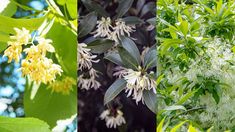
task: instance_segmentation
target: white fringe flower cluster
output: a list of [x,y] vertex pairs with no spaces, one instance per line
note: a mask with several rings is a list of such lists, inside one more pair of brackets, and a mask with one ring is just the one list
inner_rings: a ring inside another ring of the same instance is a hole
[[112,40],[116,42],[120,39],[120,37],[125,35],[130,36],[130,33],[135,31],[135,26],[133,25],[126,25],[126,23],[121,19],[116,20],[115,25],[116,26],[112,26],[112,23],[110,18],[109,17],[107,18],[102,17],[100,21],[97,21],[97,25],[96,28],[97,28],[93,33],[95,38],[96,37],[100,37]]
[[79,70],[83,71],[85,70],[89,70],[88,73],[84,72],[80,75],[79,74],[78,81],[78,86],[82,88],[80,89],[84,89],[88,90],[92,88],[96,89],[95,90],[99,88],[102,85],[95,79],[99,76],[98,75],[97,71],[93,68],[92,67],[92,63],[97,63],[100,61],[94,59],[98,56],[92,54],[85,43],[79,43],[78,46],[77,52],[78,64]]
[[220,80],[224,80],[224,78],[226,78],[230,76],[231,71],[235,71],[235,67],[233,66],[231,66],[231,62],[234,63],[235,57],[231,50],[231,45],[225,42],[222,42],[220,39],[216,38],[214,40],[209,43],[207,43],[207,48],[204,54],[196,59],[197,60],[191,63],[189,71],[186,73],[186,77],[190,80],[196,82],[198,82],[197,77],[198,75],[206,77],[215,77],[219,79]]
[[96,55],[92,55],[90,51],[92,49],[88,49],[86,44],[84,43],[80,43],[78,44],[77,53],[78,63],[79,69],[83,69],[87,68],[88,69],[92,67],[92,61],[93,63],[97,63],[100,61],[98,60],[93,60],[98,56]]
[[132,95],[133,99],[135,99],[137,103],[142,100],[143,102],[143,94],[144,90],[153,90],[153,91],[156,95],[156,84],[155,80],[153,80],[150,76],[149,78],[149,74],[142,74],[141,71],[135,71],[131,69],[128,69],[127,73],[124,76],[124,78],[127,82],[126,88],[126,92],[128,92],[127,98],[128,97],[131,95]]
[[96,79],[98,76],[97,71],[93,68],[91,68],[88,73],[88,75],[84,74],[82,74],[78,77],[79,83],[78,81],[78,85],[81,89],[85,89],[88,90],[92,88],[94,88],[96,91],[101,85]]
[[181,78],[185,77],[189,80],[195,83],[199,82],[198,77],[198,76],[202,76],[207,78],[212,77],[214,77],[220,80],[225,80],[225,78],[229,78],[229,77],[234,70],[235,72],[235,67],[230,65],[232,64],[230,63],[234,63],[235,57],[231,50],[231,45],[225,42],[222,42],[220,39],[216,38],[208,43],[207,42],[205,46],[207,46],[206,50],[198,54],[200,55],[194,60],[191,60],[191,63],[187,72],[183,73],[179,68],[180,67],[175,67],[170,70],[166,70],[165,74],[169,83],[174,84],[180,83],[178,80]]
[[[206,48],[205,52],[200,53],[198,57],[194,60],[192,62],[189,66],[189,70],[185,73],[181,72],[179,68],[176,67],[171,69],[171,72],[166,72],[165,74],[167,77],[169,83],[176,85],[180,82],[180,78],[186,78],[193,83],[189,85],[194,85],[200,82],[198,79],[198,76],[202,76],[206,78],[212,77],[220,80],[220,83],[231,87],[224,89],[221,92],[220,101],[217,105],[212,95],[208,93],[200,96],[199,106],[206,106],[206,110],[201,113],[192,117],[200,121],[203,127],[214,126],[214,130],[223,131],[234,126],[235,120],[234,119],[235,111],[234,113],[235,105],[235,81],[234,83],[235,77],[235,67],[231,64],[235,62],[235,56],[231,49],[232,45],[226,42],[225,42],[218,38],[214,38],[213,40],[205,44]],[[177,96],[177,94],[172,94],[173,96]],[[174,98],[179,98],[178,96]]]
[[100,116],[101,119],[104,120],[105,120],[106,124],[107,127],[110,128],[116,128],[117,126],[121,126],[121,125],[126,123],[125,118],[124,119],[122,111],[118,110],[113,110],[113,111],[109,109],[108,109],[104,111],[103,111]]
[[[212,96],[208,94],[204,95],[200,98],[200,105],[204,105],[207,106],[205,111],[200,114],[199,117],[200,120],[203,127],[212,126],[214,126],[214,130],[220,131],[224,131],[230,128],[234,127],[235,121],[234,117],[235,113],[234,108],[235,110],[235,89],[233,86],[233,88],[229,90],[225,90],[222,94],[219,104],[216,104]],[[215,124],[217,125],[214,125]]]
[[[126,86],[126,90],[124,90],[128,93],[127,96],[128,97],[132,95],[133,99],[136,100],[136,104],[137,103],[142,100],[143,103],[143,94],[144,90],[153,90],[153,91],[156,95],[156,81],[150,76],[155,72],[146,73],[148,72],[143,72],[142,67],[141,69],[140,65],[137,71],[131,70],[133,69],[128,69],[121,66],[118,66],[114,68],[114,71],[113,76],[115,76],[119,78],[123,78],[125,79],[127,83]],[[150,48],[145,48],[142,53],[141,56],[142,59],[141,60],[143,63],[143,57],[149,49]]]
[[[56,78],[56,75],[61,75],[62,71],[63,72],[60,66],[61,65],[54,64],[52,60],[47,58],[46,55],[47,52],[55,52],[55,48],[51,45],[52,41],[52,40],[39,37],[35,39],[39,42],[38,43],[37,45],[31,43],[32,45],[30,47],[23,50],[26,54],[26,58],[22,60],[21,68],[20,69],[22,72],[23,76],[29,76],[32,80],[37,82],[38,83],[45,83],[45,84],[53,82]],[[17,28],[14,28],[15,32],[16,30],[16,35],[9,37],[13,41],[8,42],[9,47],[5,50],[4,55],[8,57],[8,62],[12,62],[10,61],[14,60],[18,63],[22,52],[22,46],[25,45],[30,45],[29,40],[30,42],[31,36],[29,30],[22,28],[22,30]]]

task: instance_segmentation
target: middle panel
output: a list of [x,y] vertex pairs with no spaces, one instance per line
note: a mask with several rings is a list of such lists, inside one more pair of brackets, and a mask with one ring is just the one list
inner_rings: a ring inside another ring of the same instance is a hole
[[93,131],[104,132],[156,132],[156,127],[155,121],[156,119],[156,61],[156,51],[155,38],[156,34],[154,25],[156,19],[155,15],[156,11],[155,1],[151,0],[98,0],[94,1],[90,0],[82,0],[79,4],[79,11],[78,48],[78,84],[79,90],[78,105],[79,109],[78,126],[78,131],[83,132],[89,132]]

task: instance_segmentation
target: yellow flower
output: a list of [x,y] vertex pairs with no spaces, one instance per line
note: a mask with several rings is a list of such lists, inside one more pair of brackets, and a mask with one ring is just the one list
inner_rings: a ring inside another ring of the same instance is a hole
[[[55,81],[56,77],[56,75],[61,75],[62,71],[63,72],[60,66],[56,64],[54,64],[52,60],[47,58],[46,55],[47,52],[55,52],[55,48],[51,45],[52,41],[53,40],[42,38],[43,37],[39,37],[35,39],[37,39],[38,43],[37,45],[32,44],[30,47],[23,50],[27,55],[25,59],[22,62],[20,70],[22,71],[22,75],[25,76],[29,76],[32,80],[38,82],[36,83],[40,83],[42,82],[46,84]],[[8,62],[10,62],[14,59],[17,63],[19,61],[22,50],[22,45],[26,45],[28,44],[30,39],[31,39],[30,31],[23,28],[21,29],[15,28],[13,29],[17,32],[14,36],[10,36],[11,41],[8,42],[9,47],[4,51],[4,56],[8,56]]]
[[13,41],[9,41],[8,44],[9,47],[5,50],[4,55],[8,57],[8,62],[9,64],[12,60],[16,60],[14,61],[19,62],[20,57],[22,50],[22,45],[25,44],[25,45],[28,44],[29,40],[31,37],[29,30],[24,29],[26,28],[22,28],[22,30],[21,30],[17,28],[14,28],[14,29],[16,33],[16,35],[10,36],[10,39]]
[[14,28],[14,29],[16,33],[16,35],[10,37],[10,39],[14,40],[20,44],[22,45],[25,44],[25,45],[28,44],[29,40],[31,39],[31,35],[29,30],[28,30],[23,27],[22,30],[18,28]]
[[8,58],[8,62],[9,64],[12,60],[16,60],[14,61],[19,62],[20,56],[22,51],[22,47],[19,45],[11,43],[13,44],[7,48],[4,52],[4,56],[7,56]]
[[38,44],[39,45],[33,45],[28,48],[27,47],[24,51],[27,55],[26,59],[22,61],[22,68],[21,68],[23,75],[29,75],[30,78],[35,81],[39,83],[42,82],[46,84],[55,81],[56,77],[56,75],[61,75],[62,71],[63,72],[60,66],[56,64],[54,64],[52,60],[47,58],[46,55],[47,51],[50,52],[54,52],[55,50],[53,46],[49,43],[52,43],[52,40],[39,37],[37,38]]
[[42,55],[38,47],[38,46],[33,45],[28,48],[24,49],[24,51],[27,55],[26,59],[35,59],[42,58]]
[[28,75],[29,75],[30,78],[38,83],[42,82],[46,84],[55,81],[57,73],[59,76],[63,72],[60,66],[56,64],[55,63],[54,65],[52,60],[45,57],[42,58],[32,59],[28,60],[26,59],[22,61],[21,71],[22,71],[23,76]]
[[60,81],[56,81],[50,84],[51,85],[47,88],[51,88],[52,90],[52,92],[61,93],[64,95],[68,95],[71,93],[69,92],[73,90],[73,86],[76,85],[76,80],[70,77],[65,77],[64,79]]
[[49,39],[39,38],[37,39],[39,44],[35,46],[36,45],[33,45],[29,48],[27,48],[23,51],[27,53],[27,59],[40,58],[45,57],[46,55],[47,50],[49,52],[55,52],[55,51],[54,47],[49,43],[52,43],[52,40]]
[[51,45],[52,41],[51,39],[47,39],[39,37],[38,36],[37,40],[39,44],[37,45],[39,49],[42,53],[44,56],[48,50],[48,52],[55,52],[55,50],[53,46]]

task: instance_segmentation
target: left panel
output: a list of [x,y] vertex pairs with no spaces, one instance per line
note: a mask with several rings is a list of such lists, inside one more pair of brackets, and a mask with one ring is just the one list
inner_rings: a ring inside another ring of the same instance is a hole
[[76,131],[77,97],[77,88],[76,84],[77,74],[77,58],[76,54],[77,50],[77,0],[0,0],[0,132],[51,132]]

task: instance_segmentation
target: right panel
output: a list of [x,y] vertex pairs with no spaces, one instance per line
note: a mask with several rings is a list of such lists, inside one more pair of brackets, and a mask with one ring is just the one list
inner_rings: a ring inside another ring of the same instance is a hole
[[195,1],[188,0],[184,1],[176,0],[158,0],[157,5],[157,32],[158,54],[158,77],[157,82],[158,102],[157,131],[160,132],[177,131],[182,132],[199,132],[203,131],[214,132],[223,132],[227,130],[234,131],[235,125],[235,80],[235,58],[234,51],[235,53],[234,41],[235,21],[234,17],[235,7],[234,1],[230,0],[193,0]]

